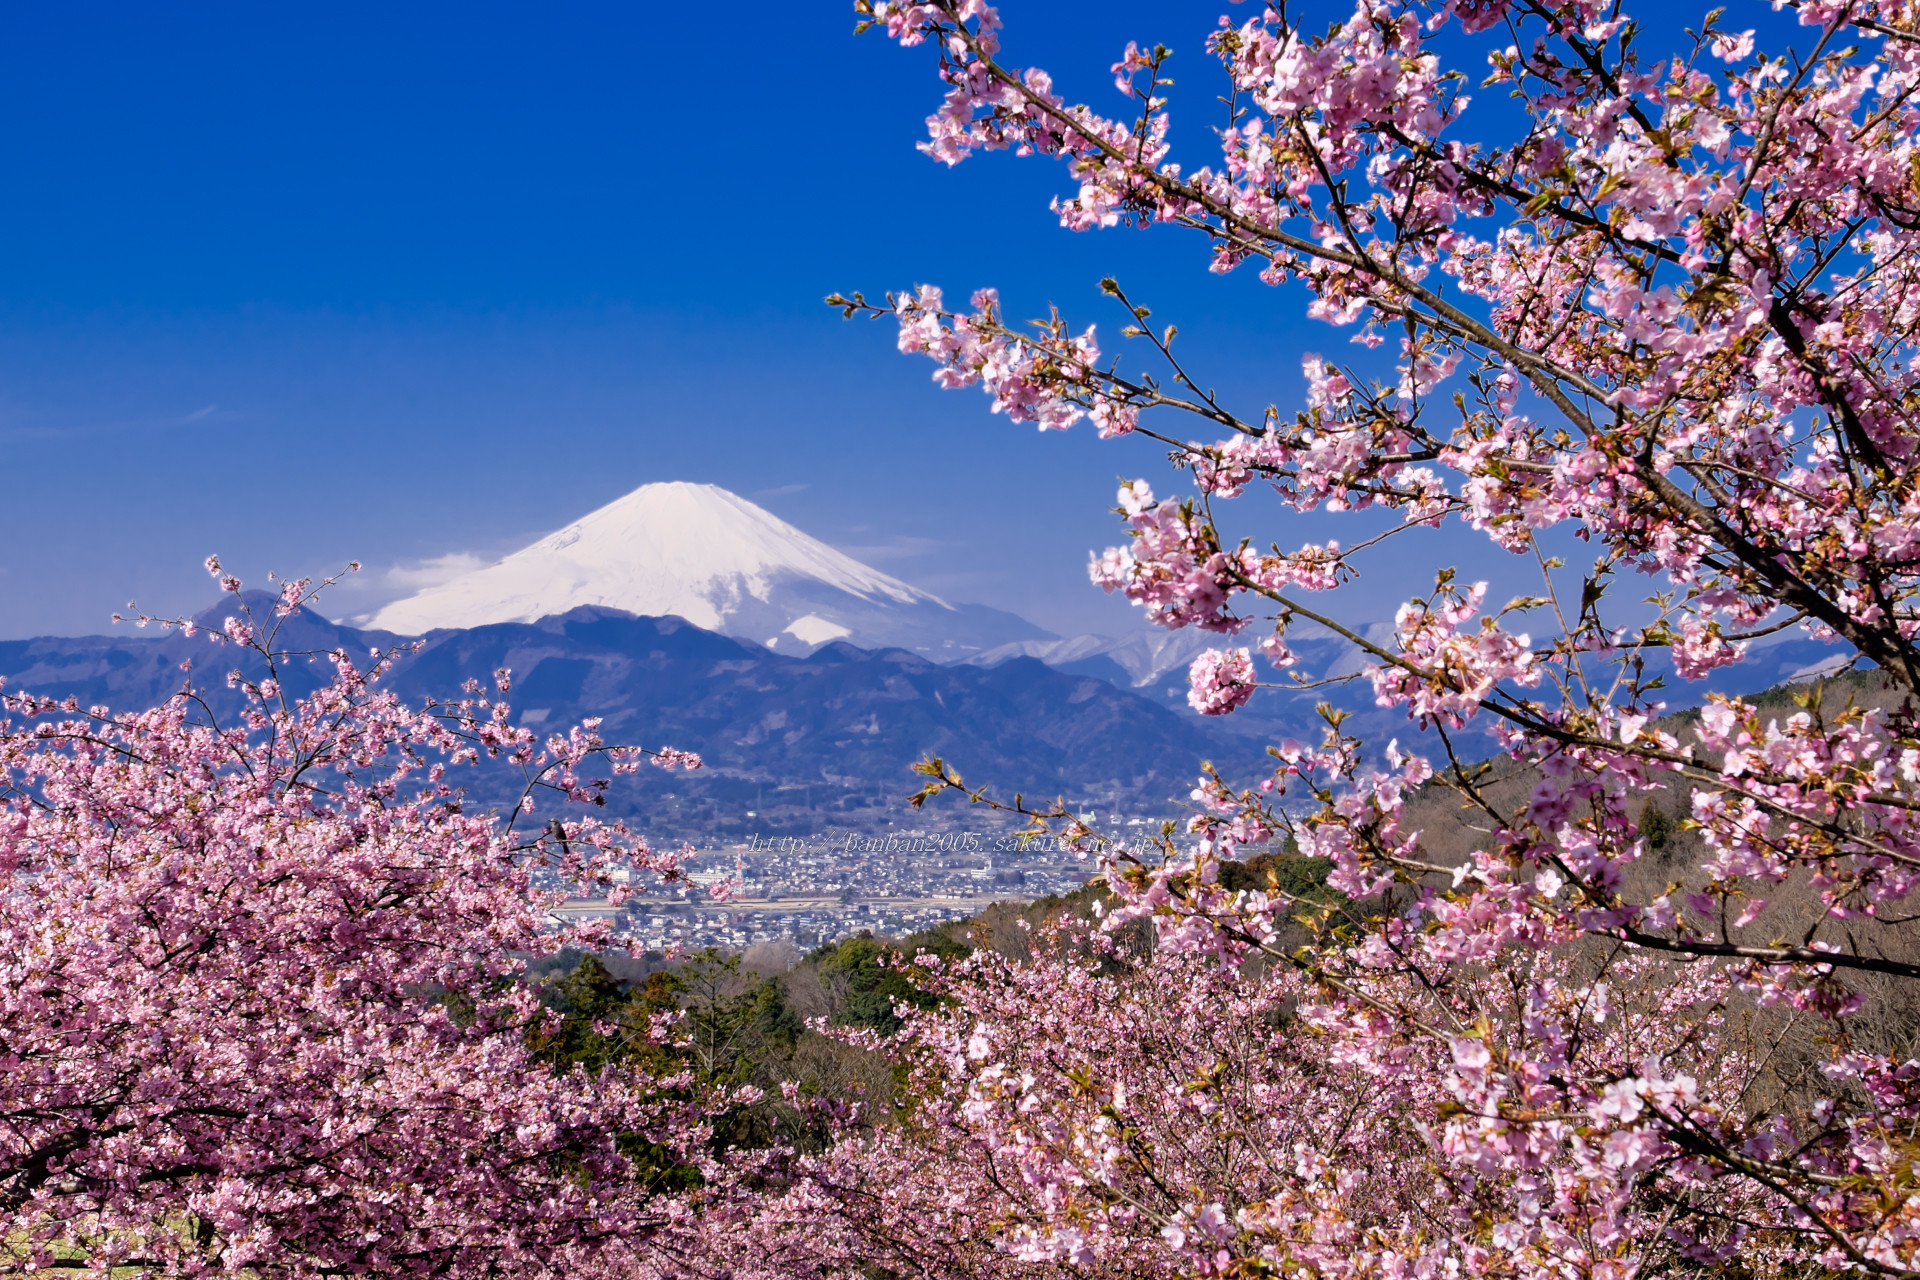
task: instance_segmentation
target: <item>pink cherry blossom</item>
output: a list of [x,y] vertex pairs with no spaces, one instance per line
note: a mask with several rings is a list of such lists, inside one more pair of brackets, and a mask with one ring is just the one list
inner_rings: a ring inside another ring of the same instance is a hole
[[1246,648],[1209,650],[1193,660],[1190,669],[1189,703],[1195,710],[1207,715],[1223,715],[1244,704],[1255,690],[1255,679],[1249,652]]
[[[1066,184],[1049,211],[1068,231],[1167,229],[1205,240],[1211,268],[1301,290],[1309,317],[1351,330],[1353,364],[1308,355],[1298,383],[1249,366],[1223,377],[1112,278],[1124,363],[1057,312],[1030,330],[1007,324],[997,294],[956,312],[925,287],[881,306],[835,297],[848,313],[890,313],[945,386],[981,384],[1009,416],[1155,441],[1195,483],[1186,496],[1138,480],[1120,494],[1124,542],[1094,557],[1090,575],[1160,626],[1233,634],[1260,623],[1261,649],[1285,667],[1290,628],[1309,621],[1350,643],[1377,700],[1423,733],[1417,752],[1359,742],[1333,710],[1320,742],[1279,744],[1270,777],[1200,777],[1180,841],[1105,844],[1114,928],[1151,919],[1161,953],[1239,973],[1257,961],[1311,985],[1299,1008],[1326,1060],[1407,1092],[1352,1105],[1375,1124],[1414,1114],[1436,1166],[1502,1203],[1470,1219],[1398,1200],[1432,1227],[1417,1239],[1306,1214],[1307,1191],[1266,1187],[1244,1208],[1196,1169],[1159,1172],[1169,1197],[1147,1216],[1094,1155],[1126,1170],[1129,1113],[1066,1120],[1037,1067],[1015,1068],[955,1115],[985,1168],[1035,1172],[999,1200],[1035,1265],[1178,1253],[1183,1274],[1246,1274],[1253,1262],[1320,1273],[1629,1276],[1721,1267],[1907,1274],[1920,1266],[1920,1212],[1901,1170],[1920,1074],[1891,1050],[1852,1051],[1877,991],[1912,991],[1920,965],[1894,933],[1920,889],[1920,647],[1920,453],[1910,408],[1920,394],[1920,46],[1913,7],[1787,0],[1806,32],[1791,54],[1703,13],[1656,54],[1628,11],[1583,0],[1360,4],[1331,26],[1282,6],[1223,19],[1210,44],[1224,80],[1182,102],[1214,117],[1212,154],[1176,158],[1169,51],[1138,42],[1062,77],[1010,62],[1017,40],[980,4],[860,2],[858,9],[902,44],[936,46],[944,97],[925,146],[951,165],[995,149],[1061,162]],[[1382,632],[1346,615],[1341,589],[1383,555],[1404,557],[1452,521],[1539,576],[1539,592],[1497,607],[1450,566]],[[1701,695],[1689,683],[1755,661],[1767,637],[1791,629],[1847,647],[1887,690],[1780,711]],[[1737,1104],[1724,1092],[1745,1009],[1817,1022],[1834,1092],[1805,1107]],[[1223,889],[1225,863],[1286,832],[1349,899],[1392,904],[1304,948],[1283,944],[1296,896]],[[1263,696],[1237,648],[1203,655],[1190,674],[1194,707],[1218,714]],[[1301,546],[1256,519],[1276,501],[1303,514],[1371,513],[1356,535]],[[1476,837],[1446,854],[1409,808],[1444,787]],[[1250,1132],[1299,1081],[1260,1099],[1209,1097],[1221,1131]],[[1319,1149],[1318,1176],[1367,1180],[1383,1165],[1353,1151]],[[1651,1196],[1670,1207],[1729,1197],[1719,1226],[1651,1218]],[[1654,812],[1687,830],[1684,865],[1654,867]],[[1467,724],[1488,727],[1503,757],[1487,768],[1461,748]],[[1289,1164],[1272,1137],[1250,1141],[1272,1171]],[[1599,983],[1573,959],[1605,954],[1615,974]],[[1218,993],[1202,1034],[1243,1006]],[[1249,407],[1211,390],[1219,382],[1254,387]],[[1668,710],[1705,700],[1696,722]]]
[[[0,1030],[0,1228],[16,1267],[121,1274],[311,1276],[339,1274],[545,1275],[639,1246],[673,1219],[674,1203],[644,1193],[631,1144],[656,1143],[657,1159],[721,1173],[704,1148],[712,1107],[682,1080],[554,1071],[533,1057],[526,1036],[542,1015],[514,957],[605,941],[592,930],[557,930],[548,913],[571,888],[606,887],[615,868],[677,876],[677,864],[619,825],[564,817],[566,801],[597,797],[596,760],[627,768],[638,753],[611,751],[589,724],[538,742],[485,696],[411,709],[380,687],[390,657],[360,668],[345,653],[297,654],[279,648],[280,621],[313,599],[308,582],[289,583],[264,620],[247,606],[209,639],[243,647],[259,676],[235,676],[245,707],[234,723],[214,724],[193,688],[149,711],[85,710],[20,691],[0,696]],[[520,764],[527,796],[560,801],[544,828],[468,809],[454,775],[484,757]],[[310,661],[331,666],[332,681],[297,702],[284,695],[280,671]]]

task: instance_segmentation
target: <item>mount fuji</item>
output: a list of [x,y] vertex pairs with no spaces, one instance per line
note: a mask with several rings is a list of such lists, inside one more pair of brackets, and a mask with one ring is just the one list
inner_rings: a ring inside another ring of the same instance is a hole
[[677,616],[698,627],[764,645],[778,652],[803,656],[837,640],[865,649],[903,648],[939,662],[962,661],[996,647],[1054,637],[1016,615],[979,605],[955,605],[854,560],[731,492],[710,484],[649,483],[497,562],[386,605],[357,624],[405,635],[535,620],[594,605],[649,617]]

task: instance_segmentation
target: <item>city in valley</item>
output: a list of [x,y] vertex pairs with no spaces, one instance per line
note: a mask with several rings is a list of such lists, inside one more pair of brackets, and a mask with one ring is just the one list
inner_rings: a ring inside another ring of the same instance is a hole
[[[760,942],[786,940],[804,948],[817,946],[863,930],[898,937],[976,913],[993,902],[1073,892],[1099,873],[1098,860],[1053,838],[1022,835],[1017,830],[947,831],[926,828],[872,835],[853,832],[772,836],[750,835],[746,840],[695,845],[686,881],[667,886],[635,878],[632,895],[619,905],[604,899],[571,901],[558,915],[609,919],[648,950],[716,948],[736,951]],[[1139,836],[1159,833],[1159,820],[1117,816],[1101,826]],[[712,896],[717,884],[725,897]]]

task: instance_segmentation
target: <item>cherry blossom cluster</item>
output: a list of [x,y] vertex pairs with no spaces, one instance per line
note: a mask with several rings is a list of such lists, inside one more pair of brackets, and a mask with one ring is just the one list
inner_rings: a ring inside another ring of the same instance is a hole
[[1224,715],[1244,704],[1252,695],[1257,685],[1249,651],[1245,648],[1206,651],[1191,663],[1189,703],[1195,710],[1207,715]]
[[[977,291],[971,299],[973,312],[960,316],[944,309],[942,291],[929,285],[892,297],[892,312],[899,322],[898,346],[902,352],[926,354],[941,364],[935,380],[946,389],[980,385],[992,399],[992,412],[1006,414],[1012,422],[1035,422],[1041,430],[1064,430],[1090,414],[1103,437],[1127,433],[1137,418],[1137,410],[1101,390],[1092,372],[1101,355],[1091,326],[1077,336],[1069,333],[1057,316],[1032,336],[1012,334],[1001,321],[998,293],[991,289]],[[865,303],[835,298],[853,311]]]
[[1447,587],[1438,601],[1403,604],[1395,619],[1400,655],[1398,662],[1372,667],[1369,675],[1381,706],[1403,705],[1421,722],[1442,722],[1457,729],[1476,712],[1479,704],[1503,684],[1526,686],[1539,684],[1540,671],[1526,634],[1514,635],[1502,630],[1494,619],[1482,617],[1480,628],[1468,630],[1462,625],[1480,613],[1488,584],[1479,581],[1463,592]]

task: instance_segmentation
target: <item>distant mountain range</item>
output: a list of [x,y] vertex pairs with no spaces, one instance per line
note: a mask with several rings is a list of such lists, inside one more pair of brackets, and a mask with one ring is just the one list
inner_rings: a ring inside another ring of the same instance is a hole
[[[917,787],[910,765],[935,753],[998,792],[1158,815],[1170,813],[1206,758],[1233,772],[1259,766],[1262,745],[1225,725],[1197,723],[1127,689],[1021,657],[989,667],[936,663],[901,649],[865,650],[833,641],[802,657],[735,640],[675,618],[642,617],[602,607],[583,606],[535,623],[501,623],[430,633],[421,651],[400,661],[388,685],[406,700],[456,697],[463,681],[506,666],[514,672],[513,698],[519,723],[551,728],[597,714],[609,740],[699,751],[708,767],[692,774],[648,771],[622,783],[620,806],[657,832],[689,837],[840,823],[854,827],[903,813],[901,798]],[[0,641],[0,673],[6,687],[112,707],[152,706],[179,689],[187,661],[217,714],[230,715],[238,703],[221,677],[237,661],[234,649],[174,634]],[[288,651],[365,653],[395,642],[394,634],[345,627],[304,612],[289,620],[278,643]],[[292,664],[283,682],[296,695],[313,689],[328,674],[324,661]],[[215,625],[231,608],[215,608],[202,617]],[[260,595],[253,605],[263,615],[271,601]]]
[[[1203,719],[1186,706],[1187,666],[1203,649],[1248,641],[1191,631],[1057,638],[1007,612],[949,603],[851,559],[741,498],[710,485],[658,484],[645,486],[501,561],[382,608],[360,627],[301,612],[285,624],[282,647],[305,652],[385,650],[404,636],[425,636],[423,649],[400,662],[390,683],[404,698],[456,697],[464,680],[511,667],[520,721],[550,727],[598,714],[611,740],[700,751],[710,768],[691,775],[646,772],[622,793],[653,830],[688,835],[874,822],[916,786],[909,767],[927,754],[943,755],[975,782],[1155,817],[1171,813],[1205,758],[1242,778],[1265,770],[1264,746],[1286,737],[1317,740],[1326,725],[1315,707],[1325,701],[1349,714],[1344,728],[1380,752],[1395,737],[1408,746],[1422,736],[1399,711],[1373,705],[1358,647],[1321,627],[1295,626],[1288,635],[1300,664],[1285,676],[1259,665],[1274,684],[1229,718]],[[202,638],[147,634],[0,641],[0,675],[7,687],[119,708],[152,706],[180,688],[182,662],[194,662],[211,706],[224,716],[236,706],[221,677],[237,655]],[[1672,706],[1696,704],[1707,691],[1745,693],[1819,673],[1845,660],[1838,648],[1788,639],[1697,685],[1670,680]],[[1454,739],[1469,757],[1493,753],[1487,716]],[[291,672],[288,688],[304,693],[327,674],[323,663]],[[1391,627],[1375,623],[1362,632],[1370,642],[1391,642]],[[230,601],[202,615],[216,627]]]
[[[1371,682],[1359,676],[1371,663],[1357,645],[1314,623],[1295,623],[1287,635],[1298,662],[1284,674],[1256,659],[1261,680],[1271,684],[1226,720],[1235,732],[1269,742],[1288,736],[1317,739],[1326,724],[1315,709],[1322,701],[1347,713],[1344,729],[1381,751],[1394,738],[1406,746],[1423,737],[1399,709],[1375,706]],[[1063,639],[1014,641],[963,660],[986,667],[1018,657],[1034,658],[1062,672],[1104,679],[1195,721],[1207,720],[1189,709],[1187,669],[1194,657],[1209,648],[1249,645],[1256,636],[1231,637],[1191,630],[1144,630],[1121,637],[1085,635]],[[1675,676],[1665,651],[1653,651],[1647,661],[1647,674],[1666,678],[1665,698],[1675,709],[1700,703],[1708,693],[1744,694],[1825,674],[1843,665],[1852,654],[1847,648],[1792,636],[1755,644],[1745,662],[1713,671],[1705,681],[1684,681]],[[1490,718],[1482,716],[1456,735],[1456,747],[1474,754],[1491,755],[1495,749]],[[1379,621],[1356,628],[1368,641],[1392,649],[1393,625]]]

